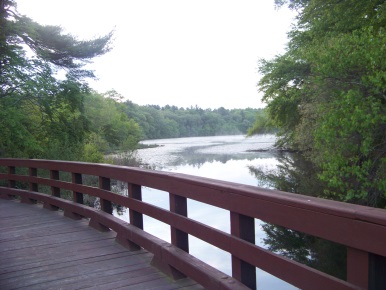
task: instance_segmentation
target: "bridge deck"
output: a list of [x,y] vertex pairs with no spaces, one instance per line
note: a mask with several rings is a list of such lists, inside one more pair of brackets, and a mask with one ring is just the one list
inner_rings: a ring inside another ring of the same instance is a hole
[[61,212],[54,212],[44,209],[39,205],[32,205],[22,204],[18,202],[0,199],[0,289],[118,289],[204,289],[188,278],[174,282],[149,264],[153,255],[143,250],[131,252],[122,246],[115,242],[115,232],[99,232],[89,227],[86,220],[75,221],[63,216]]

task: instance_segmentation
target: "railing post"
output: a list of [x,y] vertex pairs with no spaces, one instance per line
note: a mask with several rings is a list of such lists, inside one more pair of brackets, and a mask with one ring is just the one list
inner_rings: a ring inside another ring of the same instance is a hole
[[348,247],[347,250],[347,281],[351,283],[364,289],[385,289],[386,281],[386,258],[375,254],[370,253],[360,250]]
[[[169,192],[170,211],[181,215],[187,217],[187,199],[188,198],[177,195],[170,193]],[[189,252],[189,246],[188,235],[187,233],[175,228],[171,226],[171,243],[186,252]]]
[[[29,191],[39,192],[38,191],[38,184],[33,182],[29,182]],[[23,196],[21,198],[21,202],[31,204],[35,204],[36,202],[37,201]],[[29,171],[29,176],[32,177],[37,177],[37,168],[31,168],[30,166]]]
[[[69,210],[65,209],[64,212],[64,216],[71,218],[75,220],[78,220],[82,218],[82,216],[73,212]],[[77,184],[82,184],[82,174],[78,173],[71,173],[72,179],[72,183]],[[79,192],[73,191],[73,201],[80,204],[83,204],[83,194]]]
[[[130,223],[131,224],[141,229],[143,229],[143,217],[142,213],[140,213],[131,209],[129,209]],[[142,194],[141,187],[140,185],[132,184],[128,184],[128,196],[131,198],[136,199],[141,201],[142,199]]]
[[[230,212],[231,226],[231,234],[237,237],[247,241],[251,243],[255,244],[255,225],[254,218],[243,215],[238,213]],[[248,287],[252,289],[256,289],[256,267],[232,255],[232,276],[241,282]]]
[[[107,213],[112,214],[113,210],[111,201],[107,200],[101,198],[100,200],[101,210]],[[110,191],[111,189],[111,182],[109,178],[99,176],[99,188],[101,189]]]
[[367,252],[356,249],[355,248],[347,247],[347,280],[348,282],[360,287],[363,289],[368,289],[369,273],[369,255]]
[[386,257],[370,253],[369,256],[369,289],[385,289],[386,281]]
[[[83,204],[84,203],[83,194],[79,192],[73,191],[73,201],[77,203]],[[72,173],[72,183],[77,184],[82,184],[82,175],[79,173]]]
[[[8,187],[13,188],[17,187],[16,186],[16,181],[11,179],[8,179]],[[8,166],[8,174],[16,174],[16,168],[13,166]]]
[[[99,188],[105,190],[110,191],[111,189],[111,183],[110,178],[99,176]],[[102,211],[111,214],[113,210],[111,201],[100,198],[100,206]],[[104,225],[100,223],[97,219],[92,218],[89,223],[89,227],[90,226],[100,231],[110,231],[110,229]]]
[[[51,195],[56,197],[60,197],[60,188],[53,186],[51,186]],[[57,170],[50,170],[50,179],[55,180],[59,180],[59,171]],[[48,202],[45,202],[43,206],[45,209],[52,210],[58,210],[58,207],[57,207],[53,205]]]
[[[181,272],[177,269],[170,265],[162,259],[162,255],[154,255],[151,264],[175,280],[186,278],[186,275]],[[187,198],[171,193],[169,193],[169,199],[170,211],[186,217],[187,217]],[[170,225],[171,231],[171,243],[175,246],[186,252],[189,252],[188,234]]]
[[[142,213],[133,210],[133,209],[129,208],[129,212],[130,224],[138,228],[143,230],[143,217]],[[128,183],[128,197],[134,199],[142,201],[142,195],[141,186],[139,185]],[[139,245],[129,240],[122,234],[118,233],[116,240],[121,244],[133,251],[140,250],[141,248]]]
[[[36,183],[30,182],[29,185],[29,190],[32,191],[37,192],[38,190],[38,184]],[[29,168],[29,176],[33,177],[37,177],[37,168]]]
[[[59,180],[59,171],[55,170],[50,170],[50,178],[53,180]],[[51,192],[52,196],[59,197],[60,197],[60,188],[52,186],[51,187]]]
[[[8,172],[9,178],[8,176],[7,184],[9,188],[16,188],[16,181],[11,179],[11,177],[10,175],[16,174],[16,170],[14,166],[8,166]],[[0,197],[4,199],[12,199],[13,195],[11,194],[4,194],[0,193]]]

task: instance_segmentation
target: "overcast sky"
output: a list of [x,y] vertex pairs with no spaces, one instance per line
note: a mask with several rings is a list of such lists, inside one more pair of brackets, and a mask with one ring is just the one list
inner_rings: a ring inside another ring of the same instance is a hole
[[90,81],[90,85],[101,93],[113,88],[126,98],[137,104],[175,105],[179,107],[198,106],[202,108],[258,108],[263,106],[257,86],[259,78],[257,68],[259,58],[271,58],[275,55],[283,52],[292,20],[294,15],[284,7],[276,11],[273,0],[113,0],[106,1],[95,0],[17,0],[19,12],[42,24],[60,25],[69,33],[85,39],[103,35],[115,28],[113,50],[107,54],[94,60],[90,67],[95,70],[98,80]]

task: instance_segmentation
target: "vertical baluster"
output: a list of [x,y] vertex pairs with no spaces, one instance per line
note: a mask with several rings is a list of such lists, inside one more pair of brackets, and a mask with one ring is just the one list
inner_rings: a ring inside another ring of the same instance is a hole
[[[29,185],[29,190],[31,191],[38,192],[38,184],[33,182],[30,182]],[[29,168],[29,176],[33,177],[37,177],[37,168]]]
[[369,289],[385,289],[386,281],[386,257],[370,253],[369,254]]
[[[12,188],[16,188],[16,181],[11,179],[8,179],[8,187]],[[16,173],[16,168],[13,166],[8,166],[8,174],[10,174],[11,176],[11,174],[15,175]]]
[[[170,211],[181,215],[187,217],[187,198],[177,195],[170,193],[169,192]],[[189,246],[188,235],[187,233],[175,228],[171,226],[171,240],[172,244],[185,251],[185,252],[189,252]]]
[[[51,186],[51,195],[56,197],[60,197],[60,189],[59,187]],[[50,170],[50,178],[53,180],[59,180],[59,171],[57,170]],[[44,202],[43,208],[50,210],[56,210],[60,209],[58,207],[53,205],[48,202]]]
[[[101,210],[107,213],[112,214],[113,210],[111,201],[101,198],[100,201],[101,206]],[[110,191],[111,189],[111,182],[109,178],[103,177],[99,177],[99,188],[105,190]]]
[[[142,213],[136,211],[130,208],[129,207],[129,212],[130,224],[138,228],[143,229],[143,217]],[[127,239],[127,238],[124,233],[118,233],[117,238],[116,240],[121,244],[133,251],[141,249],[141,247],[133,242]],[[142,197],[141,186],[139,185],[128,183],[128,197],[134,199],[142,201]]]
[[353,248],[347,247],[347,281],[364,289],[368,289],[369,279],[369,256],[368,252],[363,251]]
[[366,289],[384,289],[384,285],[386,285],[386,257],[384,257],[364,251],[353,248],[347,247],[347,281],[361,288]]
[[[21,198],[21,202],[24,203],[32,204],[36,203],[36,200],[34,200],[23,195]],[[38,192],[38,184],[30,181],[29,184],[29,190],[31,191]],[[29,168],[29,176],[32,177],[37,177],[37,168]]]
[[[130,223],[131,224],[141,229],[143,229],[143,217],[142,213],[140,213],[131,209],[129,209]],[[128,184],[128,196],[131,198],[136,199],[141,201],[142,199],[141,185],[132,184]]]
[[[255,244],[255,227],[254,218],[243,215],[237,213],[231,212],[230,219],[231,217],[231,234],[237,237],[247,241],[251,243]],[[236,279],[240,281],[247,286],[252,289],[256,289],[256,267],[232,255],[232,276]]]
[[[53,186],[51,186],[51,192],[52,196],[59,197],[60,197],[60,188]],[[59,180],[59,171],[55,170],[50,170],[50,178],[53,180]]]
[[[99,222],[98,218],[96,217],[97,218],[92,218],[89,223],[89,227],[90,226],[100,231],[110,231],[110,229],[106,226],[100,223]],[[112,205],[111,201],[101,198],[100,197],[100,202],[101,210],[109,214],[112,214],[113,208],[112,210]],[[99,179],[99,188],[101,189],[110,191],[111,189],[111,182],[109,178],[104,177],[100,176]]]
[[[13,178],[9,175],[13,175],[16,174],[16,170],[14,166],[8,166],[8,187],[11,188],[16,188],[16,181],[11,179]],[[6,199],[13,199],[11,198],[15,195],[10,194],[0,193],[0,197]]]
[[[186,275],[181,272],[169,264],[163,259],[162,254],[155,254],[151,262],[152,265],[159,269],[164,273],[175,280],[186,278]],[[171,193],[169,193],[169,199],[170,211],[181,215],[187,217],[187,198]],[[186,252],[189,252],[188,234],[182,231],[171,226],[171,240],[172,244]]]
[[[82,216],[76,213],[72,212],[70,208],[65,208],[64,211],[64,216],[71,218],[75,220],[79,220],[82,219]],[[73,201],[77,203],[83,204],[83,194],[79,192],[73,191]],[[82,184],[82,175],[79,173],[71,173],[72,179],[72,183],[77,184]]]
[[[73,192],[73,201],[77,203],[83,204],[84,202],[83,193],[78,192],[74,191]],[[72,183],[77,184],[82,184],[82,174],[78,173],[72,173]]]

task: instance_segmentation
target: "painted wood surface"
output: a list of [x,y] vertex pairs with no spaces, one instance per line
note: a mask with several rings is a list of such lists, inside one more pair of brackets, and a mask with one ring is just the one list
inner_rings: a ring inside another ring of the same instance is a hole
[[122,246],[115,242],[116,232],[99,232],[88,226],[88,221],[84,219],[76,221],[63,216],[62,212],[43,209],[41,205],[32,205],[22,204],[18,202],[0,199],[0,290],[13,289],[131,289],[204,289],[199,285],[188,278],[174,281],[149,264],[153,255],[143,250],[131,252]]
[[[177,173],[166,172],[112,165],[50,160],[0,159],[0,198],[9,199],[18,198],[24,203],[43,203],[46,209],[64,211],[64,216],[76,219],[81,217],[90,219],[89,225],[101,231],[110,230],[117,233],[117,241],[131,250],[143,248],[154,255],[151,263],[170,277],[189,277],[206,288],[215,290],[256,289],[257,285],[253,268],[259,268],[301,289],[385,289],[386,265],[386,210],[366,207],[301,195]],[[254,219],[258,219],[343,245],[347,250],[347,280],[342,280],[260,247],[253,241]],[[188,234],[193,236],[225,251],[232,255],[232,278],[224,273],[189,254]],[[199,222],[187,216],[186,199],[191,199],[229,211],[231,230],[230,234],[212,227],[210,222]],[[143,216],[148,216],[169,225],[171,229],[171,244],[143,230]],[[169,193],[170,209],[165,209],[143,201],[141,191],[143,187],[149,187]],[[112,205],[119,205],[129,210],[130,218],[129,224],[111,214]],[[116,194],[111,189],[111,183],[119,181],[127,186],[127,194]],[[83,196],[90,196],[101,201],[99,209],[83,203]],[[98,181],[89,185],[82,182],[82,178],[91,176]],[[73,192],[73,197],[60,196],[65,192]]]

